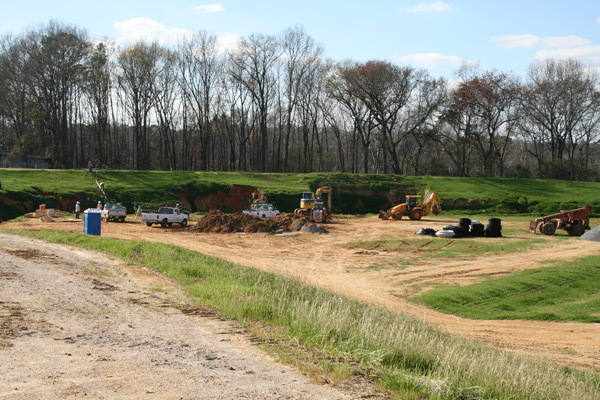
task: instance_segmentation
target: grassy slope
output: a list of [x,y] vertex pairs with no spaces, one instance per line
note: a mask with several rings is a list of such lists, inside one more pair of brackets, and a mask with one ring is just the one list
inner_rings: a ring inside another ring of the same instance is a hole
[[326,365],[337,364],[340,370],[354,374],[372,376],[382,387],[398,394],[403,398],[472,399],[476,398],[547,399],[592,399],[600,397],[600,378],[598,374],[520,359],[498,350],[481,346],[438,331],[421,322],[274,275],[233,264],[174,246],[112,239],[52,231],[38,232],[29,231],[21,233],[60,243],[82,246],[103,251],[128,261],[145,265],[179,281],[187,292],[203,305],[216,309],[224,316],[238,320],[250,327],[262,324],[252,332],[274,347],[298,351],[299,346],[330,360]]
[[[485,178],[419,177],[384,175],[362,175],[333,173],[295,174],[216,172],[101,171],[100,180],[104,182],[107,192],[130,207],[135,203],[165,203],[179,200],[178,192],[186,191],[192,195],[203,195],[220,190],[225,190],[232,184],[253,186],[263,190],[271,200],[277,203],[283,211],[290,211],[296,208],[301,191],[329,184],[336,188],[345,187],[347,191],[335,198],[334,207],[341,207],[337,211],[346,213],[367,212],[376,212],[381,208],[387,208],[385,193],[400,194],[422,193],[425,188],[436,190],[439,194],[445,211],[456,210],[464,214],[480,212],[512,213],[519,212],[538,214],[553,213],[560,209],[574,208],[586,204],[593,204],[600,216],[600,183],[558,181],[523,179]],[[36,203],[47,203],[50,208],[56,205],[54,195],[87,198],[95,202],[100,193],[93,180],[84,170],[9,170],[0,170],[4,189],[0,193],[19,200],[29,199]],[[379,195],[361,194],[362,189],[374,191]]]
[[517,274],[490,280],[464,287],[444,287],[427,292],[420,296],[420,300],[428,306],[443,312],[476,319],[526,319],[558,321],[600,322],[600,256],[590,256],[573,262],[532,270],[523,271]]

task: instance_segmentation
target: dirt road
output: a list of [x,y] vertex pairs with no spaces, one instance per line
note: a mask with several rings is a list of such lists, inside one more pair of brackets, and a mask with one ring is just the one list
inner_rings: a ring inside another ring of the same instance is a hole
[[[439,218],[420,221],[381,221],[374,217],[340,217],[326,227],[331,231],[328,235],[299,234],[282,236],[263,234],[222,234],[200,233],[174,228],[147,227],[135,222],[102,224],[102,236],[170,243],[253,267],[295,278],[365,301],[384,306],[394,311],[405,312],[437,325],[450,332],[514,351],[531,357],[548,359],[571,365],[600,368],[600,324],[558,323],[531,321],[478,321],[442,314],[407,301],[406,297],[440,284],[468,284],[493,276],[500,276],[520,270],[541,267],[543,262],[554,260],[571,260],[582,256],[600,253],[600,243],[583,241],[573,238],[533,247],[521,252],[507,252],[472,254],[440,259],[419,257],[421,250],[412,248],[360,250],[351,245],[363,240],[382,241],[403,235],[412,236],[418,228],[426,226],[438,229],[454,220]],[[6,223],[7,227],[34,229],[56,229],[77,232],[82,232],[82,222],[64,222],[42,223],[38,219],[24,222]],[[517,229],[523,232],[512,237],[469,239],[474,241],[504,246],[516,241],[527,241],[533,238],[520,223],[503,221],[504,230]]]
[[[274,363],[250,344],[250,339],[233,324],[204,314],[198,309],[177,307],[183,295],[173,283],[141,267],[121,265],[98,254],[0,233],[0,399],[24,399],[226,399],[354,399],[360,397],[358,393],[345,392],[311,382],[291,369]],[[150,290],[157,287],[164,288],[159,292]]]

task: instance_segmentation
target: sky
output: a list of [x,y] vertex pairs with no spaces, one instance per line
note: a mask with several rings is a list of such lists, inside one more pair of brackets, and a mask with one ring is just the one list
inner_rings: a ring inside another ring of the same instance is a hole
[[478,64],[482,69],[508,71],[524,76],[526,69],[537,60],[548,58],[577,58],[585,65],[600,71],[600,0],[523,0],[389,1],[377,0],[363,1],[313,0],[288,1],[236,0],[162,0],[96,0],[28,0],[16,1],[0,0],[0,34],[19,35],[29,29],[35,29],[53,20],[85,29],[92,38],[100,39],[107,38],[124,45],[142,38],[167,44],[174,43],[177,37],[204,30],[217,35],[223,48],[231,48],[238,39],[254,33],[279,34],[286,28],[298,25],[304,28],[305,32],[323,46],[325,57],[338,61],[349,59],[356,61],[381,60],[427,69],[433,76],[442,76],[451,79],[455,71],[465,63]]

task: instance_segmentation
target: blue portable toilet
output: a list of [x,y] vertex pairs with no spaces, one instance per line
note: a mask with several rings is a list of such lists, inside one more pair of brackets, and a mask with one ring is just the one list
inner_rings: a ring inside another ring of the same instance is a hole
[[101,236],[101,209],[95,208],[91,208],[84,211],[84,234],[95,235]]

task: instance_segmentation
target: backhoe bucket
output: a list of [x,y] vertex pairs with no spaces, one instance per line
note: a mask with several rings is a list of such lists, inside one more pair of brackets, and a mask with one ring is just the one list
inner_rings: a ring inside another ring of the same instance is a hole
[[534,220],[530,221],[529,230],[530,233],[535,233],[538,225],[540,221],[536,219],[537,220]]
[[386,220],[390,218],[390,216],[388,212],[386,211],[380,210],[379,214],[379,218],[382,219]]

